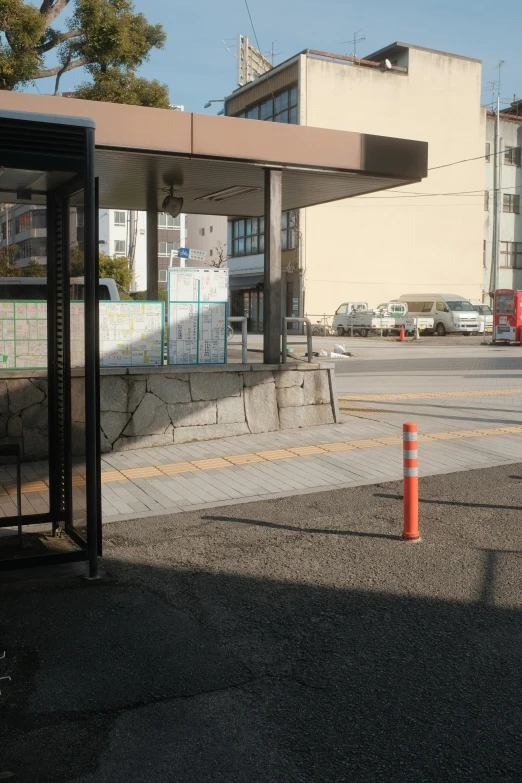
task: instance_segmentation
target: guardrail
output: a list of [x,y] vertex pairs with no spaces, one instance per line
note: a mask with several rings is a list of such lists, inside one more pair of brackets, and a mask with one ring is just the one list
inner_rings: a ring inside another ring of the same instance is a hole
[[[332,328],[331,324],[336,314],[310,314],[306,313],[305,316],[312,321],[312,326],[313,334],[317,336],[330,336]],[[298,320],[297,318],[292,320]]]
[[290,317],[283,317],[282,322],[282,363],[287,363],[287,324],[290,322],[296,322],[305,323],[307,328],[307,345],[308,363],[312,363],[312,324],[308,317],[301,317],[297,318],[292,316]]
[[228,316],[228,322],[236,323],[241,323],[242,349],[242,364],[248,364],[247,353],[247,320],[248,320],[246,316]]

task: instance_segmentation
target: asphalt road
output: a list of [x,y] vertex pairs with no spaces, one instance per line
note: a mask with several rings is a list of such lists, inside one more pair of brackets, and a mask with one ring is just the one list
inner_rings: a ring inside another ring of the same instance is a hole
[[401,527],[400,483],[384,484],[109,525],[105,529],[105,564],[114,580],[94,585],[77,581],[28,593],[2,592],[1,639],[7,653],[0,672],[12,675],[12,683],[2,683],[0,778],[29,783],[149,783],[424,783],[452,781],[519,783],[522,778],[521,565],[522,464],[504,467],[421,479],[421,544],[406,544],[398,537]]

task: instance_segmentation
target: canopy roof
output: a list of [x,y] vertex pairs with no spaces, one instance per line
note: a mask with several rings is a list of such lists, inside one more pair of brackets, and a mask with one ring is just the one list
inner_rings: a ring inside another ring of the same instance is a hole
[[[233,118],[13,92],[0,91],[0,116],[13,116],[10,112],[32,112],[35,120],[59,124],[75,118],[83,124],[92,119],[96,127],[96,174],[100,179],[100,207],[142,210],[159,208],[171,185],[184,200],[183,211],[187,213],[246,216],[262,215],[264,211],[263,169],[268,166],[283,169],[283,210],[300,208],[420,181],[427,173],[427,143],[390,137]],[[0,181],[0,200],[7,202],[24,201],[20,197],[21,184],[2,177]],[[35,190],[46,190],[46,176],[36,181],[28,170],[25,174],[24,185]]]

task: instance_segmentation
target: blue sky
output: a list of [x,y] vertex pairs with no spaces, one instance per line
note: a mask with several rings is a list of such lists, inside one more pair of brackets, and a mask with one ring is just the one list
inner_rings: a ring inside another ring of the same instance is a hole
[[[520,31],[522,27],[522,5],[514,0],[499,0],[495,3],[471,0],[248,0],[262,51],[269,51],[275,39],[275,50],[283,53],[274,62],[279,62],[308,47],[339,53],[350,53],[350,45],[340,45],[360,29],[366,40],[358,44],[357,55],[363,56],[397,40],[481,59],[483,63],[483,103],[491,102],[491,91],[486,82],[498,79],[497,62],[502,59],[502,97],[510,100],[514,93],[522,97],[522,53],[520,47]],[[154,53],[141,70],[141,74],[168,84],[172,102],[183,104],[187,110],[203,112],[206,100],[219,98],[235,89],[235,58],[225,48],[220,39],[234,39],[239,32],[254,40],[244,0],[184,0],[135,0],[136,9],[144,13],[150,22],[162,22],[168,37],[165,49]],[[61,90],[73,89],[85,76],[79,70],[65,76],[61,84]],[[41,92],[53,92],[51,80],[39,80],[38,85]],[[212,113],[219,111],[219,104],[213,104]]]

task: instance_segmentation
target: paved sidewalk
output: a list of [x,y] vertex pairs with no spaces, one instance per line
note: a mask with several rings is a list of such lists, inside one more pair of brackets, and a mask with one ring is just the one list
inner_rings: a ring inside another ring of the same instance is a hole
[[[511,389],[479,389],[473,392],[452,392],[374,395],[340,395],[340,408],[343,420],[340,424],[256,435],[248,435],[204,442],[107,454],[102,459],[103,505],[104,522],[143,517],[161,513],[171,513],[360,485],[402,478],[402,423],[408,420],[417,421],[420,434],[420,476],[505,464],[522,460],[522,389]],[[24,465],[23,512],[45,511],[47,507],[47,464],[42,462]],[[13,468],[5,466],[0,469],[0,515],[15,514]],[[73,502],[76,516],[81,516],[86,508],[84,466],[77,463],[73,480]]]

